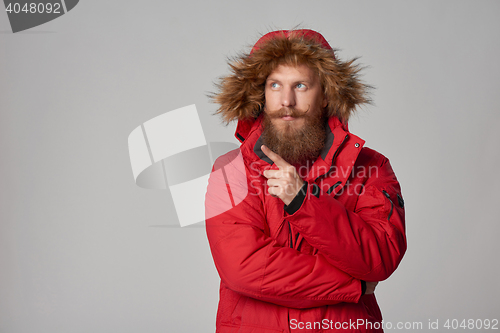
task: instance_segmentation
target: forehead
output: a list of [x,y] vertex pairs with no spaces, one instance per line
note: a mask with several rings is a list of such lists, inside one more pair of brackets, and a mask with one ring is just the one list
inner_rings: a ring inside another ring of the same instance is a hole
[[284,64],[280,64],[275,70],[271,72],[267,79],[267,80],[290,81],[305,81],[314,82],[319,81],[318,75],[308,66],[304,64],[292,65]]

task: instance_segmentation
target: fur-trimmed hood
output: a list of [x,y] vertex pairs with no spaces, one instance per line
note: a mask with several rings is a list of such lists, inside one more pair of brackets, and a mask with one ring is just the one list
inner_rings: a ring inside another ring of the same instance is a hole
[[336,117],[345,124],[358,105],[370,102],[367,91],[370,87],[360,81],[358,74],[360,70],[359,65],[353,63],[356,59],[343,62],[336,58],[334,51],[322,35],[312,30],[300,29],[302,30],[283,30],[271,32],[260,38],[249,53],[241,55],[229,61],[231,74],[221,78],[217,84],[218,92],[211,95],[212,100],[220,106],[216,113],[221,115],[222,119],[227,123],[236,120],[246,122],[251,122],[259,116],[264,106],[264,94],[265,82],[270,73],[281,64],[291,65],[306,64],[319,74],[324,93],[328,100],[328,104],[325,111],[328,117]]

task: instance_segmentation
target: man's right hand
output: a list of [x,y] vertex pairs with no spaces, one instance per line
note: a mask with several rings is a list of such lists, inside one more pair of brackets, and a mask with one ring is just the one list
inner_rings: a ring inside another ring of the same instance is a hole
[[366,288],[365,295],[374,294],[375,290],[376,287],[379,282],[366,282]]

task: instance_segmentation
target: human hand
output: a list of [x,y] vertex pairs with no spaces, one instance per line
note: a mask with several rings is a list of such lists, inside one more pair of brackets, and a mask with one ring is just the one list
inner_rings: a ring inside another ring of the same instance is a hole
[[265,170],[264,175],[267,179],[268,191],[270,195],[280,198],[287,206],[298,193],[304,184],[304,182],[297,173],[296,168],[288,163],[284,159],[264,145],[260,147],[264,153],[272,160],[279,169],[277,170]]
[[366,288],[365,295],[374,294],[376,286],[377,286],[379,282],[366,282]]

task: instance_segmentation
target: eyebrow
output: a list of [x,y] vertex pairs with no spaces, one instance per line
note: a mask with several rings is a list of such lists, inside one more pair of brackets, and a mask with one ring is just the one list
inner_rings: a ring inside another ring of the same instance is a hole
[[[297,80],[292,83],[293,84],[304,83],[311,84],[312,82],[312,81],[305,79],[307,80]],[[273,81],[280,82],[282,81],[276,78],[270,77],[272,76],[268,76],[268,77],[265,82],[267,83],[269,81]]]

